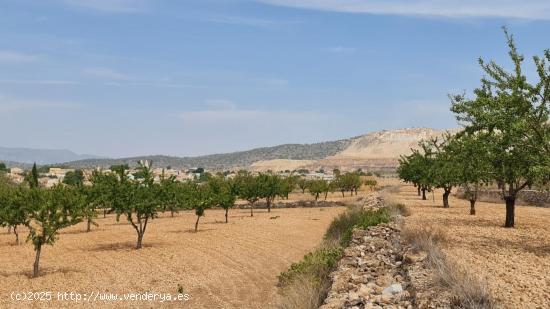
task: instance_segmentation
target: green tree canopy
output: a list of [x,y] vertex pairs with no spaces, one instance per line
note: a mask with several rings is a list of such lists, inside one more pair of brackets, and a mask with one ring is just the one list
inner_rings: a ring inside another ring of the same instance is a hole
[[486,75],[481,81],[481,86],[475,90],[473,99],[468,99],[463,95],[453,96],[451,109],[468,134],[476,134],[483,138],[489,161],[492,166],[493,178],[499,186],[506,204],[506,214],[505,227],[514,227],[515,203],[519,191],[535,183],[548,181],[550,173],[550,131],[549,127],[550,87],[550,50],[546,50],[543,57],[533,57],[539,80],[530,84],[523,72],[522,65],[524,58],[517,50],[513,37],[504,29],[509,49],[509,54],[514,70],[509,72],[493,61],[487,63],[480,58],[479,62]]

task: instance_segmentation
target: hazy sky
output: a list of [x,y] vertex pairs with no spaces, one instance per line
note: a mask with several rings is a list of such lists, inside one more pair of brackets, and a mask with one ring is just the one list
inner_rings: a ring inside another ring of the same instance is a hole
[[[508,64],[505,41],[500,27],[506,24],[515,35],[521,52],[529,58],[550,47],[550,0],[394,0],[185,0],[181,1],[143,0],[0,0],[0,145],[10,147],[59,148],[114,157],[147,154],[192,155],[232,151],[291,142],[316,142],[360,135],[373,130],[420,126],[447,128],[456,126],[447,97],[449,93],[471,92],[478,84],[482,74],[476,59],[481,57]],[[535,72],[528,58],[530,75]]]

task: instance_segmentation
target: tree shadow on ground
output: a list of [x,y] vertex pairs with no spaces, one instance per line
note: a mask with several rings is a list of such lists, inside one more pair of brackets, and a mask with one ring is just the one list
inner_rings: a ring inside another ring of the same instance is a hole
[[[40,269],[39,278],[58,273],[66,274],[75,273],[84,273],[77,268],[71,267],[63,267],[59,268],[51,267],[41,267]],[[19,276],[24,276],[30,279],[34,278],[32,270],[32,265],[30,264],[27,270],[12,271],[0,270],[0,277]]]
[[105,231],[107,229],[104,229],[100,227],[96,227],[92,226],[91,230],[88,232],[87,233],[86,227],[79,229],[72,230],[62,231],[59,232],[60,235],[67,235],[86,234],[91,234],[95,232]]
[[110,223],[102,224],[105,226],[115,226],[119,225],[117,226],[131,225],[128,221],[124,220],[125,221],[121,220],[118,222]]
[[[214,221],[210,221],[202,223],[204,225],[213,225],[226,224],[225,220],[216,220]],[[226,223],[229,224],[229,223],[230,222]]]
[[[188,233],[193,234],[204,232],[212,231],[216,229],[211,229],[207,228],[201,229],[199,224],[199,228],[197,232],[195,232],[194,228],[185,229],[173,230],[167,232],[167,233],[180,234]],[[207,223],[203,223],[203,225],[205,224]]]
[[546,257],[550,256],[550,245],[548,244],[533,243],[523,239],[517,240],[511,240],[488,236],[478,236],[474,239],[469,242],[475,246],[496,246],[500,248],[504,248],[513,249],[526,252],[531,253],[539,257]]
[[[93,247],[89,248],[89,251],[124,251],[137,250],[136,245],[137,241],[127,241],[125,242],[112,243],[104,244],[100,244]],[[150,243],[145,239],[142,245],[143,248],[161,247],[165,244],[160,242]],[[145,237],[146,239],[146,234]]]
[[20,242],[18,245],[15,241],[15,237],[12,241],[6,242],[4,242],[0,243],[0,247],[16,247],[24,245],[26,241],[26,237],[21,237],[20,235]]

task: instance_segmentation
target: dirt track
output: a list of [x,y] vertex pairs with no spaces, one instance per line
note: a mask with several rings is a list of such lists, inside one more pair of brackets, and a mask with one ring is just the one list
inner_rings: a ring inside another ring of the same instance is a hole
[[430,193],[428,201],[422,201],[416,194],[416,190],[411,186],[401,185],[399,191],[389,195],[395,200],[408,205],[412,212],[411,216],[406,218],[406,224],[438,226],[446,232],[447,244],[443,250],[450,256],[469,268],[471,272],[486,278],[492,294],[507,308],[548,308],[550,301],[550,236],[549,232],[550,222],[550,208],[520,206],[516,208],[515,229],[504,229],[505,208],[502,203],[477,203],[475,216],[469,216],[469,202],[450,197],[450,209],[441,208],[441,192],[435,191],[435,203]]
[[[204,308],[261,308],[272,304],[276,297],[277,275],[292,263],[299,260],[319,243],[331,219],[342,211],[344,207],[334,208],[315,208],[275,209],[269,214],[264,210],[256,210],[254,218],[250,218],[248,210],[231,210],[228,224],[223,223],[223,212],[219,210],[208,210],[202,219],[196,234],[191,231],[196,217],[192,212],[183,212],[172,218],[167,215],[154,220],[147,229],[144,240],[144,248],[138,251],[134,249],[136,237],[135,231],[121,218],[121,223],[116,223],[113,216],[98,219],[99,226],[89,233],[85,233],[85,224],[80,224],[63,231],[55,245],[44,247],[41,262],[42,277],[30,279],[34,253],[30,244],[13,245],[15,236],[6,234],[6,229],[2,229],[0,235],[0,307],[75,307],[73,302],[14,302],[9,299],[11,291],[44,291],[89,293],[93,291],[119,293],[142,292],[177,293],[179,284],[191,298],[188,302],[162,303],[165,307]],[[97,307],[101,305],[116,307],[156,307],[162,304],[155,302],[126,302],[112,302],[80,303],[86,307]]]

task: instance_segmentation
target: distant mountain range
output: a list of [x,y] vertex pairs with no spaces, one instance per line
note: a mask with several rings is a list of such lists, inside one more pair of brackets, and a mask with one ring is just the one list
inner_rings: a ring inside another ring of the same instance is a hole
[[128,164],[131,166],[135,166],[139,160],[152,160],[155,167],[170,167],[180,169],[198,167],[203,167],[209,169],[226,169],[242,167],[246,168],[250,166],[255,162],[263,160],[285,159],[290,160],[319,160],[338,153],[344,150],[351,143],[350,139],[335,141],[310,144],[287,144],[270,147],[265,147],[244,151],[235,152],[223,154],[216,154],[193,157],[176,157],[160,155],[144,156],[115,159],[88,159],[64,163],[67,165],[78,168],[108,167],[112,165],[121,164]]
[[0,147],[0,161],[5,162],[10,165],[21,163],[26,164],[31,164],[35,163],[39,165],[56,164],[78,160],[91,159],[96,159],[101,158],[100,156],[81,154],[77,154],[69,150],[45,149],[17,148]]
[[78,155],[72,152],[64,150],[41,150],[21,149],[17,152],[11,149],[11,156],[4,155],[4,148],[0,148],[0,160],[30,163],[35,161],[39,164],[55,164],[77,168],[92,168],[99,167],[106,168],[116,164],[127,164],[134,167],[139,160],[152,160],[155,167],[170,167],[180,169],[199,167],[214,170],[221,170],[242,168],[260,171],[271,170],[293,170],[302,168],[312,170],[322,169],[329,170],[336,168],[347,170],[361,168],[365,170],[393,171],[397,165],[399,156],[411,152],[411,148],[415,148],[420,140],[442,135],[445,131],[426,128],[409,128],[403,129],[378,131],[347,139],[310,144],[288,144],[223,154],[216,154],[193,157],[178,157],[158,155],[113,159],[99,158],[87,155]]

